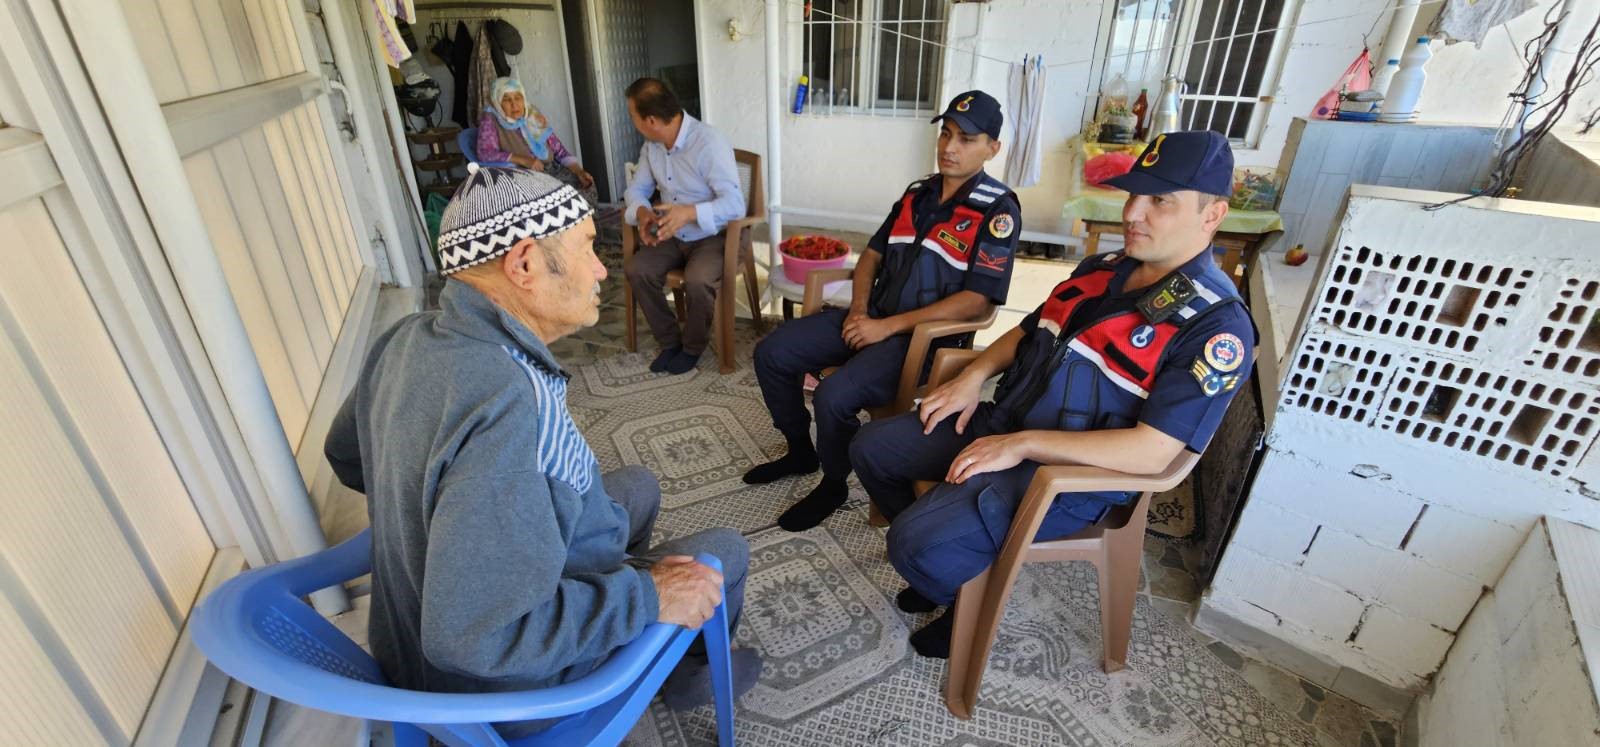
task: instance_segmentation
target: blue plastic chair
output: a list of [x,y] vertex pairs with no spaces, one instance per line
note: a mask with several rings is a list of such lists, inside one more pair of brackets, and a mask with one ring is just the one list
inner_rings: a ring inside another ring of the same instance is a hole
[[[465,128],[458,135],[458,146],[462,153],[469,162],[478,162],[476,147],[478,128]],[[481,166],[508,168],[513,168],[514,164],[510,162],[479,162]]]
[[[283,700],[337,714],[393,724],[396,745],[427,747],[429,734],[450,747],[490,747],[540,745],[616,745],[626,736],[698,633],[673,624],[655,623],[590,674],[576,681],[539,690],[475,694],[437,693],[399,689],[386,685],[377,661],[300,599],[314,591],[361,576],[370,571],[371,529],[335,547],[305,557],[245,572],[220,586],[195,609],[190,622],[192,638],[203,653],[222,671],[254,689]],[[712,618],[703,625],[715,697],[719,745],[734,745],[732,678],[726,605],[719,604]],[[507,743],[490,724],[533,719],[562,719],[548,730]],[[720,571],[720,563],[713,555],[700,555],[695,559]]]

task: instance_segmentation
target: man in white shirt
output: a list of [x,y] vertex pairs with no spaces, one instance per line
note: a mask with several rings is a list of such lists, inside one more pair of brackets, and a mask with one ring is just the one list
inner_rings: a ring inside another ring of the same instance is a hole
[[[650,367],[652,371],[678,374],[692,370],[707,346],[717,288],[722,280],[726,224],[745,215],[746,207],[732,148],[720,133],[684,112],[675,95],[658,79],[641,77],[626,89],[630,118],[645,140],[636,171],[625,192],[625,222],[638,227],[640,243],[625,274],[661,351]],[[683,269],[687,300],[686,319],[681,332],[663,291],[667,272]],[[651,205],[651,196],[659,190],[659,203]]]

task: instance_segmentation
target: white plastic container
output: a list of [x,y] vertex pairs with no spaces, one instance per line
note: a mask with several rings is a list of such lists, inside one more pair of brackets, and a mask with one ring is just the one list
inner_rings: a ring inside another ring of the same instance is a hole
[[1397,58],[1389,60],[1379,68],[1373,79],[1370,89],[1386,96],[1394,76],[1399,71],[1400,60]]
[[1426,76],[1424,65],[1431,56],[1429,45],[1430,37],[1422,36],[1401,58],[1400,68],[1391,81],[1387,90],[1379,120],[1387,122],[1408,122],[1415,116],[1415,110]]

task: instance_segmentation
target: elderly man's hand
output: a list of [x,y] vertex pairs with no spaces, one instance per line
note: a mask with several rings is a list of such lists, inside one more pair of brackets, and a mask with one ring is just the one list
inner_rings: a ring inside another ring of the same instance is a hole
[[698,222],[698,212],[694,205],[686,204],[663,204],[655,207],[658,217],[658,224],[659,238],[664,239],[674,235],[684,227]]
[[664,557],[651,568],[650,572],[656,587],[659,603],[658,621],[682,626],[692,630],[697,629],[711,617],[722,598],[722,573],[697,562],[689,556],[676,555]]

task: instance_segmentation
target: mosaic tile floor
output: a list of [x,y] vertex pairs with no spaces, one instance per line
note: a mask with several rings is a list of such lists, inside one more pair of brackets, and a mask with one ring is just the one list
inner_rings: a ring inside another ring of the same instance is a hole
[[[738,478],[751,465],[783,452],[761,403],[748,361],[756,333],[746,324],[739,331],[739,370],[722,377],[708,354],[698,369],[676,378],[647,372],[654,345],[642,339],[640,353],[624,351],[619,285],[608,279],[601,323],[551,346],[575,377],[568,393],[573,414],[605,470],[633,462],[650,467],[661,479],[664,510],[656,529],[657,541],[718,524],[745,532],[753,549],[747,608],[737,643],[763,650],[766,662],[759,685],[739,703],[738,738],[747,745],[809,745],[1290,745],[1391,747],[1399,742],[1397,727],[1344,698],[1245,656],[1193,629],[1186,621],[1199,594],[1187,546],[1154,538],[1148,539],[1127,670],[1109,676],[1100,671],[1096,576],[1088,564],[1044,564],[1025,569],[1005,617],[987,674],[976,719],[964,722],[949,715],[941,700],[946,664],[914,655],[905,636],[932,617],[900,613],[892,598],[904,585],[885,560],[882,531],[865,525],[865,494],[853,480],[850,505],[818,528],[794,535],[774,527],[776,514],[811,488],[815,476],[747,487]],[[657,703],[633,730],[629,745],[714,745],[711,708],[675,714]]]

